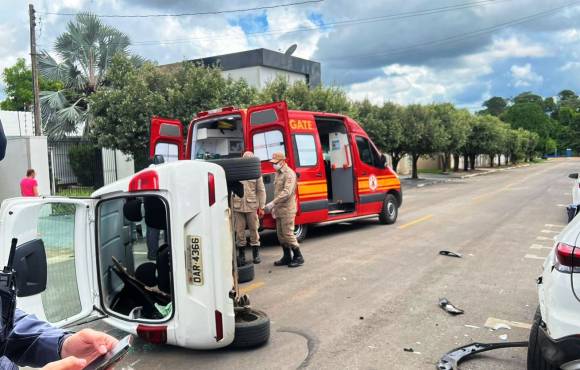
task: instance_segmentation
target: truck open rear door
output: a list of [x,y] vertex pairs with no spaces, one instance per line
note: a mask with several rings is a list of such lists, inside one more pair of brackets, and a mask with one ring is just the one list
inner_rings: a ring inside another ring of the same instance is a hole
[[150,159],[153,159],[155,155],[159,155],[164,158],[164,162],[168,162],[185,159],[184,153],[183,124],[178,120],[155,117],[151,119],[150,136]]

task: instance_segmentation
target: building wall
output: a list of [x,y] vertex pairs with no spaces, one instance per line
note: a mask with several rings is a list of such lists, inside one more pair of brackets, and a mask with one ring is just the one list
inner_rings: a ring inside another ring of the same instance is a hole
[[300,73],[290,72],[262,66],[251,66],[253,67],[248,67],[230,70],[222,72],[223,75],[231,77],[236,80],[243,79],[247,81],[249,85],[259,89],[263,88],[278,76],[281,75],[287,78],[290,84],[292,84],[298,81],[306,82],[306,76]]
[[47,141],[46,137],[38,136],[33,137],[8,137],[8,144],[5,159],[0,162],[0,201],[9,198],[20,196],[20,189],[19,185],[20,181],[26,174],[26,170],[30,168],[35,169],[38,186],[39,194],[44,195],[50,195],[50,189],[49,170],[47,152]]
[[34,136],[34,127],[33,116],[31,112],[15,111],[4,111],[0,110],[0,119],[2,123],[6,136]]

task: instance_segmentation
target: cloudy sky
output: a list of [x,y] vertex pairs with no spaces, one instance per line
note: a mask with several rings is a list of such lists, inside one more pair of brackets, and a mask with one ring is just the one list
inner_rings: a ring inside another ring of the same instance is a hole
[[[342,86],[354,100],[368,98],[377,102],[388,100],[402,103],[450,101],[462,106],[477,110],[483,100],[495,95],[510,97],[529,89],[548,97],[567,87],[580,93],[580,0],[437,0],[382,0],[325,0],[306,4],[242,12],[197,16],[132,18],[103,18],[104,22],[114,26],[129,35],[133,43],[132,51],[161,64],[261,47],[283,51],[293,43],[298,43],[297,56],[322,62],[323,83]],[[46,13],[73,13],[88,10],[100,15],[141,15],[223,11],[301,2],[305,0],[225,1],[221,0],[33,0],[39,16],[38,35],[39,48],[50,50],[56,36],[63,31],[71,17]],[[28,2],[17,0],[2,0],[0,4],[0,69],[13,64],[18,57],[28,57]]]

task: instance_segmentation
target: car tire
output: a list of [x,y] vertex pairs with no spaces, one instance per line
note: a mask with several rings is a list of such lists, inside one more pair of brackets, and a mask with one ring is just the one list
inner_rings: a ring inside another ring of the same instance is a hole
[[236,312],[235,323],[235,335],[230,347],[242,349],[243,348],[251,348],[261,346],[268,342],[270,335],[270,320],[264,312],[252,309],[248,309]]
[[389,225],[395,223],[397,219],[398,215],[398,202],[393,194],[387,194],[383,202],[383,206],[379,215],[379,219],[380,223]]
[[538,334],[542,320],[540,308],[538,306],[536,313],[534,317],[533,324],[530,333],[528,349],[527,360],[527,370],[558,370],[558,367],[555,367],[548,363],[544,357],[538,342]]
[[261,163],[259,157],[247,157],[245,158],[222,159],[208,160],[208,162],[214,163],[222,167],[225,172],[227,182],[233,182],[257,179],[261,176]]
[[245,265],[237,267],[238,279],[238,283],[243,283],[248,282],[253,280],[255,276],[254,265],[250,262],[251,263],[246,263]]
[[299,243],[303,241],[306,237],[308,232],[308,228],[309,228],[307,224],[303,224],[299,225],[295,225],[294,234],[295,235],[297,240]]

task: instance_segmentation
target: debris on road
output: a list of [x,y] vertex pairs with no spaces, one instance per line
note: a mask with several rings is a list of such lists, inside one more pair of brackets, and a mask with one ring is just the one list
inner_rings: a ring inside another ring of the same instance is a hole
[[508,337],[508,335],[507,334],[503,334],[499,336],[499,340],[500,339],[504,341],[507,341]]
[[480,329],[480,327],[478,326],[466,324],[467,325],[463,325],[466,327],[476,329]]
[[402,349],[406,352],[414,352],[414,349],[410,347],[411,348],[404,348]]
[[359,317],[360,320],[364,320],[364,317],[362,316]]
[[461,347],[456,348],[444,355],[440,360],[436,367],[439,370],[459,370],[458,366],[460,362],[474,355],[484,352],[497,349],[506,348],[511,348],[528,347],[528,342],[502,342],[498,343],[474,343]]
[[450,314],[453,315],[459,315],[464,313],[464,310],[458,308],[452,304],[451,304],[447,298],[441,298],[439,301],[439,306],[444,310]]
[[504,329],[511,330],[511,328],[508,324],[504,323],[496,323],[491,330],[496,331],[494,330]]
[[462,256],[461,254],[450,251],[444,250],[439,251],[440,256],[441,255],[458,258],[462,258]]
[[516,327],[530,330],[531,328],[531,324],[513,321],[504,320],[491,317],[486,320],[484,327],[495,330],[494,327],[498,324],[502,324],[502,323],[507,325],[511,328]]

